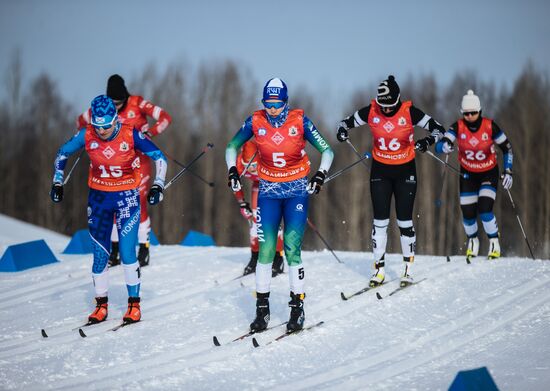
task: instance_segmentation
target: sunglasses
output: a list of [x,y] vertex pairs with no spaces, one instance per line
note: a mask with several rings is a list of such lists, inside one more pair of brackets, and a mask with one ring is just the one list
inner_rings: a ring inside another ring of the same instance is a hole
[[104,130],[102,131],[107,131],[111,129],[114,125],[114,123],[110,123],[112,124],[108,124],[100,126],[93,125],[94,129],[96,129],[97,131]]
[[480,113],[478,112],[480,111],[475,111],[471,112],[465,112],[464,111],[463,116],[474,116]]
[[265,108],[267,109],[276,108],[274,109],[279,109],[283,107],[286,103],[285,101],[269,102],[262,100],[262,102]]

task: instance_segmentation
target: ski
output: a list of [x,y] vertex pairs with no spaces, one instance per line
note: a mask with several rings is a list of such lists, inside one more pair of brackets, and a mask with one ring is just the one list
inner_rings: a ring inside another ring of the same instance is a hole
[[[266,343],[264,346],[266,346],[274,342],[276,342],[291,335],[297,334],[303,331],[309,330],[324,324],[324,320],[319,322],[311,325],[304,328],[300,330],[294,331],[288,331],[283,334],[280,335]],[[256,339],[257,338],[252,338],[252,343],[255,348],[257,348],[261,346]]]
[[384,285],[396,280],[396,278],[386,281],[379,285],[375,286],[367,286],[356,292],[348,296],[345,295],[344,292],[341,292],[341,299],[345,301],[346,301],[355,296],[360,295],[370,290],[378,288]]
[[[237,337],[230,341],[225,343],[225,344],[229,344],[246,338],[255,334],[256,334],[282,326],[288,323],[286,320],[285,322],[281,323],[271,326],[268,327],[264,330],[258,331],[250,331],[242,335]],[[217,336],[213,336],[213,342],[215,346],[219,346],[223,345],[219,342]]]
[[[395,289],[388,294],[388,297],[393,295],[407,288],[418,284],[426,280],[428,278],[423,278],[413,283],[409,283],[403,286],[401,286]],[[383,296],[378,292],[377,291],[376,295],[379,300],[383,299]]]
[[[122,328],[132,324],[138,323],[140,322],[133,322],[123,321],[117,325],[106,330],[103,330],[107,332],[110,331],[116,331]],[[78,329],[79,335],[83,338],[85,338],[89,336],[84,332],[83,327],[82,327]],[[95,323],[98,324],[102,324],[100,323]]]
[[[79,330],[79,329],[95,325],[100,323],[96,323],[90,322],[88,320],[88,322],[72,328],[69,330],[72,331]],[[46,329],[41,329],[41,334],[43,338],[48,338],[51,336],[47,333]]]

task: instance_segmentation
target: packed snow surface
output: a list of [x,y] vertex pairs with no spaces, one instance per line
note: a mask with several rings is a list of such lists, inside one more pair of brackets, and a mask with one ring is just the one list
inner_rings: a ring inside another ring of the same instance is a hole
[[[403,268],[401,255],[391,253],[386,260],[387,283],[379,289],[342,301],[340,292],[350,294],[366,286],[372,271],[371,253],[337,252],[344,264],[337,263],[330,252],[303,252],[303,260],[306,270],[306,326],[324,320],[323,325],[266,345],[285,330],[280,326],[255,336],[261,347],[253,348],[251,337],[231,343],[232,339],[247,332],[255,313],[254,274],[236,280],[249,259],[249,248],[161,246],[151,247],[151,264],[142,270],[142,322],[114,331],[107,331],[119,323],[126,309],[127,297],[122,267],[110,269],[109,319],[103,324],[86,328],[87,338],[82,338],[74,328],[82,324],[94,307],[91,277],[91,255],[64,255],[60,253],[69,241],[68,237],[0,216],[0,249],[2,253],[8,245],[44,238],[61,262],[17,273],[0,273],[0,389],[167,390],[447,390],[459,370],[487,367],[500,390],[549,390],[550,383],[550,261],[519,258],[506,258],[490,261],[481,256],[468,265],[463,256],[440,257],[416,256],[413,272],[415,280],[425,280],[391,296]],[[271,288],[271,326],[288,320],[289,284],[287,273],[273,278]],[[217,336],[222,346],[213,346],[213,336]],[[50,338],[40,336],[43,327]]]

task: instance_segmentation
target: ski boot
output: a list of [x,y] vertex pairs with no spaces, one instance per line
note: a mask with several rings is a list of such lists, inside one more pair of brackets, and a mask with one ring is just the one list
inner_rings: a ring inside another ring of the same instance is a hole
[[274,277],[284,272],[284,265],[282,251],[280,252],[276,251],[272,265],[272,277]]
[[497,259],[501,256],[499,240],[498,237],[494,237],[496,238],[490,238],[489,241],[489,249],[488,258],[489,260],[493,259]]
[[400,287],[405,287],[414,283],[413,279],[411,276],[411,271],[412,265],[414,261],[414,257],[412,256],[410,257],[404,257],[404,261],[405,267],[403,275],[401,278],[400,283]]
[[88,322],[93,324],[102,322],[106,320],[108,315],[108,297],[96,297],[96,309],[90,314],[88,318]]
[[251,254],[251,258],[249,262],[245,268],[243,272],[243,276],[250,274],[255,272],[258,259],[259,253],[258,251],[252,251]]
[[149,253],[149,243],[140,243],[139,245],[138,256],[138,260],[141,268],[146,266],[149,265],[150,256]]
[[119,242],[115,242],[113,241],[111,245],[111,252],[108,263],[108,266],[111,267],[119,265],[121,263],[119,251]]
[[477,256],[478,254],[480,245],[478,237],[477,236],[475,237],[471,237],[468,239],[466,255],[466,260],[469,265],[471,263],[471,259]]
[[290,295],[291,299],[289,303],[289,307],[291,307],[290,316],[289,320],[287,324],[287,332],[295,332],[301,330],[303,326],[305,319],[305,315],[303,307],[304,305],[303,301],[305,297],[305,293],[298,294],[294,294],[291,290]]
[[379,261],[375,262],[374,266],[376,271],[375,270],[375,274],[371,277],[369,284],[370,287],[376,287],[383,284],[383,283],[385,279],[385,274],[384,265],[385,267],[384,255]]
[[256,293],[257,300],[256,305],[256,317],[254,321],[250,325],[250,332],[258,332],[262,331],[266,329],[270,318],[269,301],[269,297],[270,293],[269,292],[265,293]]
[[123,319],[124,322],[131,323],[139,322],[141,318],[140,303],[140,297],[129,297],[128,300],[128,307],[127,311],[124,316]]

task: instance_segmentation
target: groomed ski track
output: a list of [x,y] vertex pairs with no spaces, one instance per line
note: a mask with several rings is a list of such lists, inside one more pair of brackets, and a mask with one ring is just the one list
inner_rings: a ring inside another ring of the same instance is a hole
[[[60,263],[25,272],[0,274],[0,389],[175,389],[239,390],[244,389],[308,389],[377,390],[410,389],[435,390],[448,388],[458,370],[487,366],[500,389],[544,390],[550,385],[550,332],[546,330],[550,315],[550,262],[515,258],[488,261],[481,257],[468,266],[463,256],[452,256],[449,263],[444,257],[418,256],[414,266],[414,278],[428,277],[423,283],[386,297],[399,283],[395,281],[344,302],[339,291],[350,293],[367,285],[372,262],[368,253],[337,252],[345,264],[338,264],[329,252],[303,252],[307,275],[306,324],[324,321],[322,326],[269,345],[254,349],[250,338],[220,347],[213,346],[211,336],[215,335],[224,343],[245,332],[254,314],[254,275],[230,282],[241,271],[250,255],[247,248],[189,248],[178,246],[152,247],[151,266],[143,269],[143,322],[114,332],[104,331],[120,322],[126,307],[126,295],[121,267],[113,268],[110,275],[109,324],[87,327],[85,340],[71,329],[83,323],[92,306],[93,291],[89,271],[92,256],[58,256]],[[288,274],[273,278],[271,300],[272,325],[288,318]],[[402,271],[401,255],[391,253],[387,258],[387,280],[397,277]],[[283,326],[255,336],[262,346],[284,330]],[[39,334],[44,327],[51,337],[46,339]],[[377,300],[375,291],[379,291],[385,300]]]

